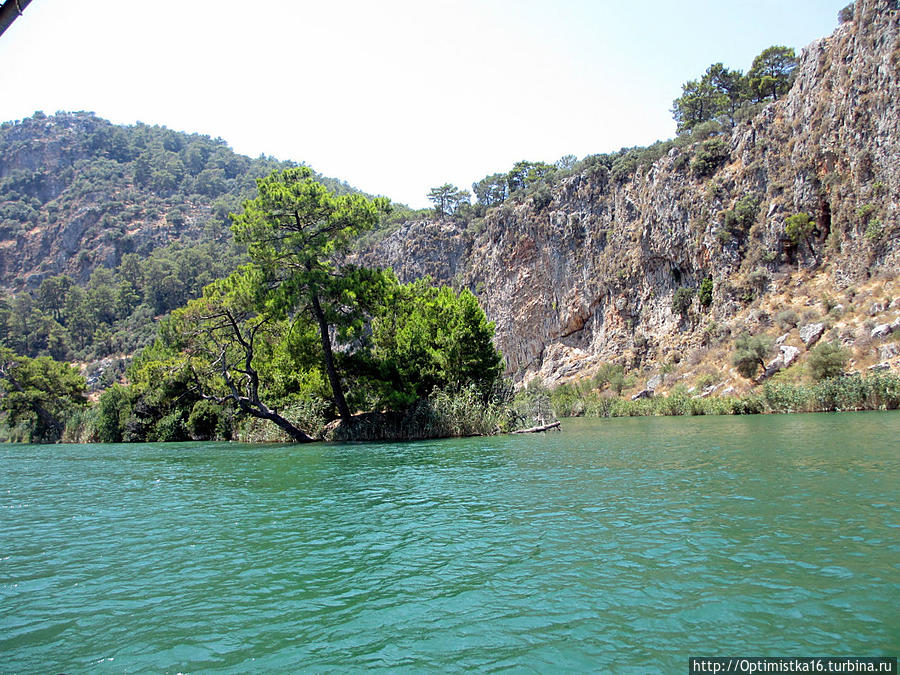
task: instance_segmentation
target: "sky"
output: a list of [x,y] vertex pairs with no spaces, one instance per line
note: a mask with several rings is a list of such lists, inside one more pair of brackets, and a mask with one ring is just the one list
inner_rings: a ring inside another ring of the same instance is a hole
[[568,153],[580,157],[672,137],[676,129],[669,110],[683,83],[699,76],[715,61],[746,72],[756,54],[776,43],[799,49],[835,30],[838,12],[849,0],[740,0],[723,1],[523,0],[182,0],[176,4],[132,0],[34,0],[0,39],[0,121],[29,118],[35,111],[90,111],[117,124],[148,123],[224,139],[237,152],[306,163],[322,174],[339,178],[362,190],[417,207],[428,206],[427,190],[447,182],[466,189],[488,174],[507,170],[518,160],[553,162]]

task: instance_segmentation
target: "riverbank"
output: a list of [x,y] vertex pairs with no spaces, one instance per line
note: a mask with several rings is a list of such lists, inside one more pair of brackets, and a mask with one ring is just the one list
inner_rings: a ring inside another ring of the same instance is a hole
[[597,417],[601,418],[647,416],[724,415],[879,410],[892,410],[900,407],[900,376],[888,373],[863,376],[857,375],[832,378],[809,384],[802,384],[772,381],[749,393],[735,396],[693,395],[684,388],[674,388],[666,395],[634,399],[608,395],[598,391],[579,392],[572,388],[560,388],[549,393],[550,403],[557,417]]
[[[323,401],[300,400],[280,410],[281,414],[317,441],[338,442],[382,441],[410,441],[444,438],[491,436],[516,432],[555,422],[546,395],[535,399],[513,395],[512,386],[507,384],[497,388],[487,396],[473,385],[460,388],[435,388],[428,397],[417,401],[405,411],[379,411],[359,412],[348,420],[334,419],[327,415],[327,404]],[[282,429],[266,420],[246,415],[240,416],[231,408],[217,405],[203,424],[197,423],[193,414],[187,421],[175,420],[175,429],[166,434],[158,434],[151,442],[187,441],[234,441],[244,443],[289,443],[294,442]],[[102,443],[103,417],[99,405],[79,410],[67,420],[61,441],[65,443]],[[28,443],[27,429],[7,429],[0,424],[0,442]],[[126,433],[120,440],[127,442],[145,442],[139,437],[130,438]]]

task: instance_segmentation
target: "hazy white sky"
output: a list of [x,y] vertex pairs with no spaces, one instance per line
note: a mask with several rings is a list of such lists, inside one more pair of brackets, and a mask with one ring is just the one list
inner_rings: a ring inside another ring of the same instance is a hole
[[837,12],[850,0],[729,0],[673,2],[666,0],[331,0],[324,2],[277,0],[183,0],[175,4],[134,0],[35,0],[0,39],[0,120],[22,119],[35,111],[88,110],[117,123],[142,122],[222,137],[238,152],[306,162],[321,173],[346,180],[358,188],[416,206],[427,206],[427,189],[448,181],[468,190],[472,182],[524,159],[552,162],[566,154],[583,156],[671,137],[675,128],[669,110],[684,81],[698,76],[715,61],[747,71],[754,56],[773,43],[800,48],[835,29]]

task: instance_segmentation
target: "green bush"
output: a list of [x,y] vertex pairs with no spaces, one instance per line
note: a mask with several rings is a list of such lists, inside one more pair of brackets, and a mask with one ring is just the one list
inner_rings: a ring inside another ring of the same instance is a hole
[[187,430],[193,440],[209,440],[217,438],[217,432],[220,426],[220,420],[224,415],[224,411],[223,407],[209,400],[200,400],[195,403],[187,420]]
[[706,277],[701,283],[698,295],[698,299],[701,305],[706,308],[711,306],[713,299],[713,282],[712,277]]
[[149,440],[160,442],[168,442],[188,440],[187,430],[181,415],[181,411],[177,410],[164,416],[155,422],[153,429],[153,438]]
[[692,303],[694,294],[694,290],[687,287],[679,287],[674,294],[672,304],[672,311],[677,314],[679,314],[683,317],[686,317]]
[[732,357],[732,363],[743,377],[750,379],[754,377],[759,368],[765,366],[765,360],[771,347],[771,340],[765,336],[751,336],[747,333],[743,333],[735,341],[736,350]]
[[785,221],[785,234],[795,247],[802,241],[808,238],[814,230],[815,224],[810,215],[804,212],[802,212],[789,216]]
[[126,423],[131,414],[132,408],[130,393],[128,388],[115,384],[104,392],[100,397],[96,409],[94,436],[98,443],[122,442]]
[[733,209],[725,211],[724,216],[723,227],[730,235],[739,236],[745,235],[753,224],[757,216],[759,209],[759,199],[753,195],[746,195],[737,201]]
[[425,437],[452,437],[482,435],[492,435],[510,428],[510,419],[509,412],[504,406],[492,401],[485,405],[481,392],[473,384],[456,391],[449,389],[435,389],[428,399],[422,400],[413,410],[410,419],[417,419],[416,425],[422,430]]
[[770,380],[763,386],[763,396],[767,406],[772,412],[785,413],[803,412],[809,410],[810,392],[803,386]]
[[783,330],[789,330],[798,325],[800,318],[796,311],[788,309],[780,312],[776,315],[775,320],[778,326]]
[[695,176],[702,177],[706,177],[712,175],[718,168],[729,156],[729,148],[727,139],[717,137],[702,142],[690,164],[691,171]]
[[815,382],[838,376],[842,374],[850,354],[834,341],[827,343],[821,343],[811,350],[807,364],[811,375]]

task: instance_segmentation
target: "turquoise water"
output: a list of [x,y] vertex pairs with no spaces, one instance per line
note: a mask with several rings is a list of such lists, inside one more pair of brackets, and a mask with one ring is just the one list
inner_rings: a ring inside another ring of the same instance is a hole
[[900,651],[900,528],[897,488],[900,471],[900,413],[564,421],[562,433],[413,443],[292,446],[220,444],[0,446],[0,672],[357,672],[379,667],[411,671],[494,670],[644,672],[685,672],[688,655],[897,655]]

